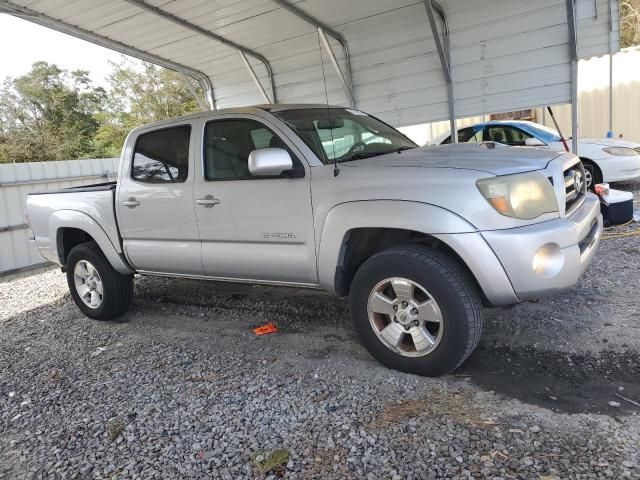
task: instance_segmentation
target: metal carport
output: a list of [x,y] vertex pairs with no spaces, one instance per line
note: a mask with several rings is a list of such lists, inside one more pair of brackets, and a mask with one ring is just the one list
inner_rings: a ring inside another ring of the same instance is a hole
[[569,102],[577,103],[577,59],[604,54],[618,49],[618,8],[615,0],[437,0],[10,0],[0,0],[0,10],[112,49],[180,72],[198,80],[204,89],[208,108],[220,108],[276,101],[291,103],[311,102],[350,105],[376,115],[390,123],[399,126]]

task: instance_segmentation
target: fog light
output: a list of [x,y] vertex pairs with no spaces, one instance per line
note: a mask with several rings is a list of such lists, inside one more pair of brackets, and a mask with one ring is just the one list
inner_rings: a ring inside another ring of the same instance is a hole
[[564,254],[559,246],[554,243],[548,243],[537,250],[532,261],[532,267],[535,273],[544,278],[550,278],[558,274],[564,265]]

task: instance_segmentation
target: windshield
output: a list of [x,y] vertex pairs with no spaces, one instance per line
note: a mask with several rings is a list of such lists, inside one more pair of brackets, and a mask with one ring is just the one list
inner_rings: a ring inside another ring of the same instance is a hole
[[537,137],[544,139],[547,141],[560,141],[561,138],[557,130],[554,129],[541,124],[529,123],[531,124],[527,124],[527,128],[531,130],[535,133]]
[[309,108],[305,109],[286,110],[272,113],[294,130],[323,163],[341,162],[365,158],[400,151],[417,147],[418,146],[397,130],[381,121],[362,112],[355,110],[343,108]]

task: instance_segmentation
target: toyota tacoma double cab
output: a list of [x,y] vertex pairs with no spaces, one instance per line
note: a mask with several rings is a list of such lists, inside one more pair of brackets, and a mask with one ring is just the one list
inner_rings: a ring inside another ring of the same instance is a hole
[[371,355],[389,368],[434,377],[454,370],[472,353],[480,338],[484,307],[510,305],[572,287],[589,264],[601,238],[602,220],[598,198],[587,191],[584,168],[576,155],[537,148],[508,148],[492,142],[421,148],[391,126],[359,110],[321,105],[268,105],[198,113],[137,128],[128,135],[122,151],[118,182],[29,194],[26,209],[36,248],[44,258],[63,266],[74,302],[88,318],[107,321],[126,313],[132,300],[134,275],[138,274],[317,288],[348,298],[355,330]]

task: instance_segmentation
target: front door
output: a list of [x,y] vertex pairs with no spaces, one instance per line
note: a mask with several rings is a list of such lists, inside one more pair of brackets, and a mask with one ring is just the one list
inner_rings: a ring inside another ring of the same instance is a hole
[[[300,159],[300,155],[275,125],[262,118],[243,115],[211,120],[203,125],[202,143],[199,149],[202,154],[202,172],[195,184],[196,212],[202,245],[202,261],[206,275],[221,278],[293,283],[318,284],[310,188],[310,170]],[[253,176],[248,170],[248,156],[252,150],[271,147],[287,149],[292,157],[298,175],[281,175],[270,177]]]
[[200,242],[193,201],[193,186],[195,175],[193,167],[191,123],[167,128],[146,131],[139,135],[132,150],[125,151],[123,165],[116,198],[119,225],[125,253],[131,264],[138,270],[167,273],[203,275],[200,247]]

